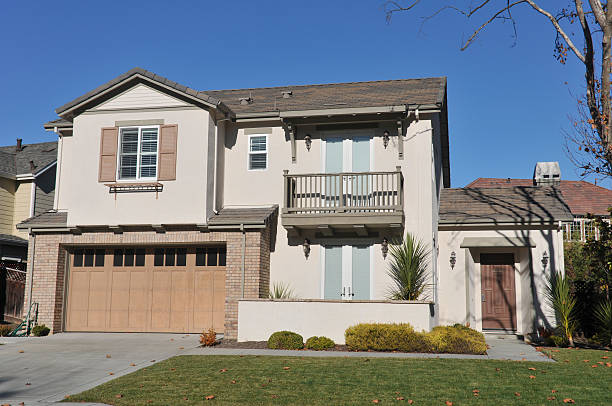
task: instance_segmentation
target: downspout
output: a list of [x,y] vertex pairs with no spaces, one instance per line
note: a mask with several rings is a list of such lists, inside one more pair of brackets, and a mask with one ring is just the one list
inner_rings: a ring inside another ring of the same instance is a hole
[[31,252],[31,259],[28,264],[29,274],[29,283],[28,302],[27,311],[29,312],[32,304],[33,284],[33,279],[35,251],[35,240],[36,238],[34,232],[33,234],[30,228],[29,233],[32,237]]
[[244,224],[240,224],[240,230],[242,233],[242,247],[241,280],[241,298],[244,299],[245,297],[245,273],[246,239],[246,234],[244,226]]
[[54,205],[53,207],[56,211],[59,207],[59,196],[60,180],[62,163],[63,147],[63,138],[58,131],[57,127],[54,127],[54,131],[58,136],[58,152],[56,168],[56,175],[54,197]]

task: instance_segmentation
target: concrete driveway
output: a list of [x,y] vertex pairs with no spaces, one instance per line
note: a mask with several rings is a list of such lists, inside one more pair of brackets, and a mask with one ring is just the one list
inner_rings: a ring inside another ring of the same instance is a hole
[[0,338],[0,367],[0,403],[18,406],[22,401],[26,405],[38,405],[51,403],[62,400],[66,395],[78,393],[151,364],[182,353],[198,346],[198,335],[147,333],[62,333],[47,337],[37,338]]

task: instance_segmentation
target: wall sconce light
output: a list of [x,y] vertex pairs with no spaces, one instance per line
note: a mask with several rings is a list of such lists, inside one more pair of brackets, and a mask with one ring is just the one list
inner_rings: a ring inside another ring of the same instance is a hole
[[450,260],[449,260],[451,268],[451,270],[454,269],[454,268],[456,264],[456,255],[455,251],[452,251],[450,255]]
[[310,245],[310,241],[307,239],[305,239],[303,245],[303,251],[306,259],[308,259],[311,250]]
[[542,256],[542,257],[541,261],[544,269],[545,270],[547,266],[549,261],[549,257],[546,251],[545,251]]
[[304,138],[306,147],[308,151],[310,151],[312,142],[312,139],[310,135],[308,133]]
[[383,134],[383,143],[385,150],[388,146],[390,138],[390,134],[389,131],[385,130]]
[[388,240],[385,238],[384,237],[381,243],[381,250],[383,257],[383,259],[385,259],[388,253]]

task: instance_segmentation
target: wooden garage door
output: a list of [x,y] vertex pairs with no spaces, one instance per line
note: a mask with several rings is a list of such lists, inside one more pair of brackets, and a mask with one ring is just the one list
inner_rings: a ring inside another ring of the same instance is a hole
[[88,248],[71,250],[66,321],[66,331],[150,332],[198,333],[211,327],[218,333],[224,332],[225,275],[225,247],[175,247],[153,248],[124,247],[120,248]]

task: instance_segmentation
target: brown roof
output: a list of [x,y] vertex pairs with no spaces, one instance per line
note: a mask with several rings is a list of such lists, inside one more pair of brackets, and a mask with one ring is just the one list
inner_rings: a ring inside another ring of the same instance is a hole
[[267,225],[270,220],[278,213],[278,205],[274,205],[267,207],[246,207],[224,208],[220,210],[218,214],[212,216],[208,221],[208,225],[213,226],[219,226],[238,225],[242,224],[247,225]]
[[65,227],[67,223],[67,213],[65,212],[49,211],[29,218],[16,225],[18,229],[37,228]]
[[[595,185],[589,182],[583,181],[560,180],[560,188],[564,198],[574,216],[585,215],[588,213],[599,216],[609,215],[608,208],[612,206],[612,190]],[[502,187],[525,186],[533,186],[533,180],[529,179],[478,178],[465,187],[471,188],[474,187],[479,188]]]
[[[398,106],[407,104],[414,105],[441,105],[444,101],[444,96],[446,88],[446,78],[442,77],[432,78],[390,80],[290,86],[204,91],[208,94],[221,100],[237,114],[282,111],[292,111],[371,107]],[[252,97],[252,104],[241,104],[240,99]],[[282,98],[283,92],[292,92],[290,98]]]
[[526,224],[551,223],[558,221],[572,221],[572,216],[559,190],[554,187],[516,186],[518,187],[488,188],[468,188],[446,189],[442,190],[440,205],[440,224],[459,224],[487,223],[498,224],[503,223]]

